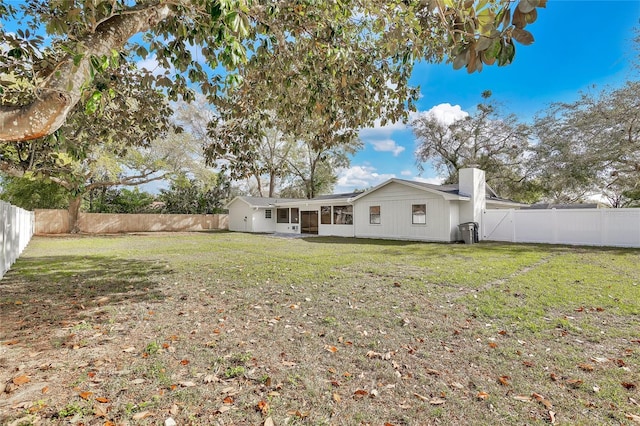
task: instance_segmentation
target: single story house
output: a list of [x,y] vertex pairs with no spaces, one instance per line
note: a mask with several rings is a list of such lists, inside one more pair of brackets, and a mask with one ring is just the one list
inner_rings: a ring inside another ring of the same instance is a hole
[[438,185],[393,178],[365,192],[322,196],[311,199],[281,199],[238,196],[225,206],[229,211],[229,229],[233,231],[250,232],[311,234],[331,236],[451,242],[461,240],[457,225],[468,222],[481,222],[483,210],[487,208],[521,208],[522,204],[501,198],[486,184],[484,171],[474,168],[460,169],[459,184]]

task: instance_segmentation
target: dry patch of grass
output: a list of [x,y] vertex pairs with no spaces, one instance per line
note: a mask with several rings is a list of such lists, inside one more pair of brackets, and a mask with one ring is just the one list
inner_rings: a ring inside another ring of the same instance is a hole
[[258,425],[270,418],[276,425],[575,424],[628,424],[639,421],[640,313],[640,251],[491,244],[470,246],[330,238],[291,239],[229,233],[62,238],[36,238],[0,284],[0,422],[19,424],[158,424],[171,417],[179,424]]

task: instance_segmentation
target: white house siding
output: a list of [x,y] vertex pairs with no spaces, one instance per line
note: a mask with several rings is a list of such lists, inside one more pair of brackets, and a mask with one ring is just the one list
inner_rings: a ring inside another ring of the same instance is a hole
[[462,239],[457,226],[460,222],[460,203],[469,203],[469,201],[449,201],[449,220],[450,226],[449,241],[457,241]]
[[253,209],[243,201],[239,200],[235,200],[229,207],[229,219],[228,223],[230,231],[248,232],[252,232],[252,226],[251,228]]
[[[351,237],[355,237],[354,230],[354,225],[347,225],[343,224],[339,225],[335,225],[319,224],[319,228],[318,235],[323,236],[330,236]],[[354,216],[354,223],[356,220]],[[354,213],[355,216],[355,210]]]
[[275,232],[280,233],[291,233],[295,234],[300,233],[300,224],[298,223],[276,223],[275,230]]
[[265,218],[265,210],[269,210],[264,208],[260,208],[256,210],[253,210],[252,219],[252,232],[261,233],[271,233],[276,232],[276,211],[275,207],[269,209],[272,211],[270,220]]
[[[445,200],[442,196],[393,182],[355,201],[354,212],[355,236],[367,238],[383,238],[434,241],[452,241],[452,215],[451,211],[453,203]],[[426,204],[427,212],[426,225],[412,224],[412,204]],[[380,206],[381,224],[369,224],[369,206]]]

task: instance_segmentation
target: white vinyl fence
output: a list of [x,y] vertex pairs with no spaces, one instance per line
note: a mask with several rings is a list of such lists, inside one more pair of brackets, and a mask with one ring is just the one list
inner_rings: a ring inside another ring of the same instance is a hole
[[534,210],[484,210],[481,233],[484,240],[530,243],[633,247],[640,247],[640,209],[566,209]]
[[34,232],[34,213],[14,206],[1,200],[0,202],[0,209],[1,219],[0,224],[1,230],[0,234],[2,239],[1,244],[2,253],[0,255],[0,279],[4,275],[26,247],[30,240]]

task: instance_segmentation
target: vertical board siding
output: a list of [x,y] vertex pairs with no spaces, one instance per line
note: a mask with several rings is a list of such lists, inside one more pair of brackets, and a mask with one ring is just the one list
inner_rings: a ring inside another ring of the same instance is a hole
[[[400,239],[434,241],[451,241],[451,237],[454,233],[453,227],[458,224],[451,224],[452,216],[450,209],[457,209],[457,205],[446,200],[442,196],[395,183],[392,183],[355,201],[354,210],[355,235],[358,237]],[[427,225],[412,224],[412,212],[411,208],[413,204],[427,204]],[[380,205],[380,224],[369,224],[369,207]]]
[[549,210],[484,210],[482,228],[483,240],[498,241],[601,246],[640,247],[640,209],[553,209]]

